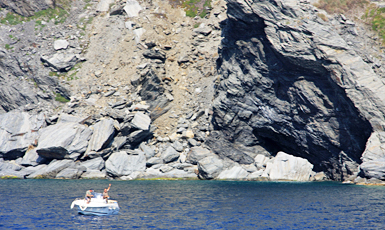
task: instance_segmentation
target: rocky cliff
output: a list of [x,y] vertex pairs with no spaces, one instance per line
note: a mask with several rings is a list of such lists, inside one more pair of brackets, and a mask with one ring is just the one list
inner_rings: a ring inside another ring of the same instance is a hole
[[[314,165],[316,171],[325,171],[331,178],[341,179],[356,172],[368,138],[373,131],[382,131],[384,127],[384,86],[383,81],[343,38],[333,26],[317,17],[317,9],[308,4],[295,1],[228,1],[228,18],[223,29],[224,37],[220,49],[220,58],[218,62],[221,78],[214,104],[214,122],[218,130],[223,130],[221,138],[239,145],[239,149],[248,149],[255,153],[252,147],[260,144],[273,153],[279,150],[308,159]],[[216,151],[223,152],[220,146],[216,146]]]
[[[329,16],[326,21],[318,16],[327,14],[305,1],[289,0],[252,1],[234,0],[212,2],[205,17],[187,18],[182,8],[163,1],[148,2],[103,0],[99,1],[80,1],[61,2],[60,8],[66,13],[19,19],[20,23],[12,24],[7,10],[28,16],[32,15],[16,9],[37,9],[34,1],[0,2],[5,9],[0,12],[3,18],[8,19],[2,27],[0,52],[1,102],[1,175],[28,178],[70,178],[111,177],[125,179],[160,177],[197,177],[207,179],[292,180],[349,180],[364,181],[371,178],[384,179],[381,162],[385,155],[382,151],[385,106],[382,59],[370,32],[341,15]],[[47,2],[38,9],[56,9],[58,2]]]

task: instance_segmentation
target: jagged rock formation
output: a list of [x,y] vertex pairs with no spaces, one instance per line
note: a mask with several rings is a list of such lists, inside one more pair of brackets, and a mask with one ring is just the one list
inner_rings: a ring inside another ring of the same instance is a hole
[[316,171],[325,171],[330,178],[341,180],[356,172],[367,140],[373,131],[384,129],[384,102],[383,93],[384,85],[381,78],[357,54],[337,32],[334,27],[317,17],[317,10],[305,1],[254,1],[228,0],[228,19],[224,24],[224,38],[218,63],[222,76],[214,103],[214,121],[217,129],[222,130],[224,140],[231,141],[246,153],[253,151],[252,146],[261,145],[274,154],[279,150],[308,159],[313,164]]

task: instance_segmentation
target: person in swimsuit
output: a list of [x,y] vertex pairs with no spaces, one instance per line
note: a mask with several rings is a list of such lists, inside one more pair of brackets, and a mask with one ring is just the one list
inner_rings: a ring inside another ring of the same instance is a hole
[[103,199],[107,200],[106,201],[106,203],[109,197],[108,192],[110,190],[111,184],[109,184],[109,187],[104,189],[103,194]]

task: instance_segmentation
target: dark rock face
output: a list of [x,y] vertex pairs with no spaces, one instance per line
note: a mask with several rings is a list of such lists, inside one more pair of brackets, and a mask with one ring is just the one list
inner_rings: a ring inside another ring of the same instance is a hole
[[143,100],[147,101],[150,108],[149,108],[152,112],[150,118],[154,120],[166,112],[167,112],[167,108],[166,108],[169,103],[168,99],[164,95],[165,89],[161,79],[155,72],[152,68],[147,68],[141,73],[140,82],[139,82],[142,86],[142,87],[139,93]]
[[[378,106],[362,105],[369,104],[377,94],[368,86],[352,92],[352,88],[358,85],[355,81],[362,70],[354,69],[346,70],[346,59],[366,70],[361,79],[378,77],[360,60],[356,60],[354,53],[331,27],[315,16],[314,9],[311,5],[298,3],[292,5],[279,1],[255,1],[249,6],[244,1],[228,0],[228,13],[229,19],[222,23],[224,36],[217,65],[222,75],[215,98],[213,107],[214,115],[213,119],[215,128],[222,131],[224,139],[236,146],[247,148],[261,144],[274,155],[281,150],[308,159],[315,167],[315,171],[325,171],[331,179],[340,180],[356,171],[367,140],[374,128],[383,129],[381,112],[383,101],[377,101]],[[229,152],[228,145],[215,145],[215,141],[211,141],[213,151],[220,153]],[[299,24],[296,20],[301,16],[309,18]],[[240,149],[234,156],[245,155]],[[368,110],[373,111],[374,115],[368,115]]]

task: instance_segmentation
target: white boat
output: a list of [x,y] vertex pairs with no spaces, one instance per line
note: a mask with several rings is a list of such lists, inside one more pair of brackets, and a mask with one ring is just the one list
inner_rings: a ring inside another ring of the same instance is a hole
[[88,204],[86,200],[87,199],[80,199],[78,198],[73,201],[71,205],[71,209],[76,208],[77,208],[79,214],[88,215],[105,215],[116,214],[118,213],[120,208],[119,207],[118,202],[115,200],[104,200],[101,193],[92,192],[93,197],[92,197],[90,202]]

